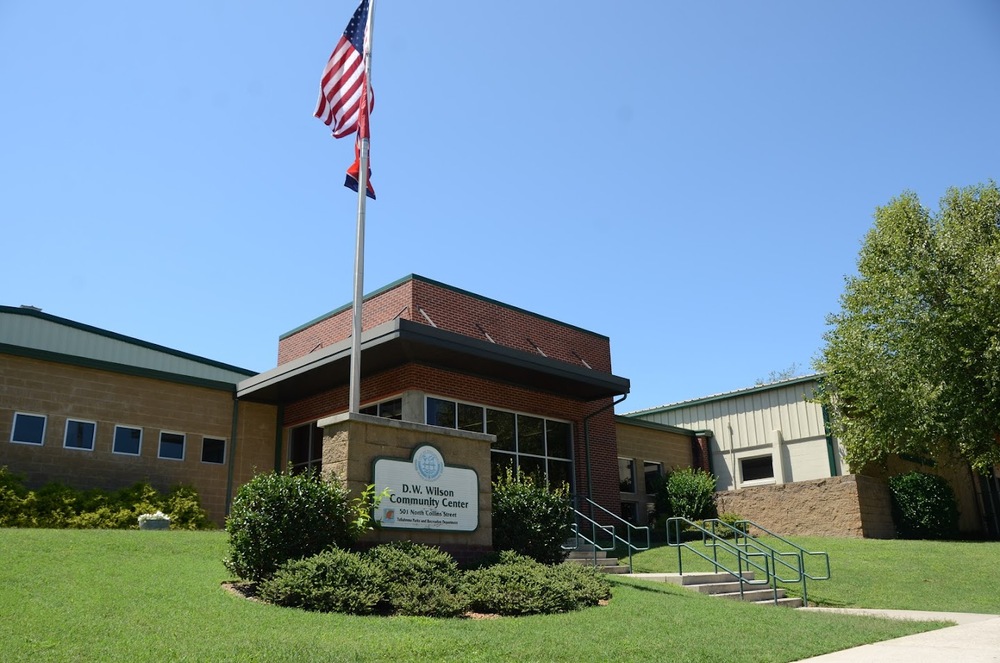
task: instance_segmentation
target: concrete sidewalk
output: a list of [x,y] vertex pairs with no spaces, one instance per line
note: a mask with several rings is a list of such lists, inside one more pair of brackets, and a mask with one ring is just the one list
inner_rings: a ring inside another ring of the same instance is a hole
[[894,619],[906,619],[920,621],[947,621],[956,622],[954,626],[827,654],[804,660],[828,663],[870,662],[887,663],[1000,663],[1000,615],[989,615],[969,613],[827,608],[799,608],[803,610],[844,613]]

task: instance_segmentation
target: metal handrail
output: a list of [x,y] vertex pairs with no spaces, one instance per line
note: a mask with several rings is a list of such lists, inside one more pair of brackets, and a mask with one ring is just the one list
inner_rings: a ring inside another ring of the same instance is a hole
[[[562,550],[577,550],[580,546],[579,541],[582,540],[591,546],[593,555],[593,565],[597,567],[597,554],[599,550],[605,552],[614,550],[616,537],[614,525],[603,525],[574,509],[575,515],[589,523],[591,527],[591,538],[581,532],[577,522],[570,523],[573,534],[574,540],[573,546],[561,545]],[[606,534],[610,534],[610,545],[606,547],[599,543],[598,531],[602,531]]]
[[[749,535],[749,526],[754,528],[781,542],[797,551],[801,579],[803,604],[808,606],[807,587],[806,580],[829,580],[831,576],[830,562],[828,553],[821,551],[810,551],[754,522],[744,519],[735,522],[731,529],[740,531],[746,539],[751,539],[761,546],[767,546],[758,539]],[[806,572],[805,556],[818,557],[825,562],[825,575],[813,575]],[[785,552],[784,554],[797,554]]]
[[[744,549],[730,543],[711,530],[683,517],[667,518],[666,527],[667,546],[678,548],[678,574],[683,575],[682,549],[686,549],[705,560],[712,563],[717,574],[720,569],[735,577],[739,582],[739,589],[741,600],[744,596],[744,585],[759,586],[772,585],[771,557],[763,552]],[[700,532],[703,545],[712,548],[712,557],[687,544],[681,539],[682,526]],[[735,557],[737,569],[733,570],[717,559],[719,549]],[[748,576],[753,568],[765,574],[763,580]],[[776,583],[773,587],[774,602],[778,601]],[[673,542],[671,538],[671,525],[674,530]]]
[[[730,533],[734,540],[734,545],[748,550],[752,546],[755,552],[770,555],[772,563],[772,578],[778,581],[786,583],[795,583],[800,582],[803,572],[803,565],[801,556],[796,553],[785,551],[781,551],[753,537],[749,536],[745,529],[741,529],[719,519],[709,519],[702,521],[704,525],[709,526],[712,532],[720,541],[729,538],[718,534],[717,527],[722,527]],[[780,567],[795,572],[793,577],[785,577],[779,574]],[[798,563],[793,565],[783,558],[791,557]],[[705,543],[710,546],[714,543]]]
[[[625,525],[627,538],[615,535],[615,540],[627,546],[629,559],[629,573],[633,572],[633,553],[651,549],[651,538],[649,526],[638,526],[633,524],[594,501],[589,498],[583,497],[583,501],[593,507],[595,507],[615,520]],[[633,530],[638,537],[645,530],[645,546],[641,545],[641,541],[633,542]],[[583,516],[579,510],[575,510],[577,514]]]

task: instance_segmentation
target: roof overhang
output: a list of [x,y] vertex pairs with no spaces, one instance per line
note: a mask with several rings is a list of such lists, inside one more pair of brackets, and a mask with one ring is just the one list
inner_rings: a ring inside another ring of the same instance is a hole
[[[407,363],[417,363],[465,373],[586,401],[596,400],[628,393],[630,385],[628,379],[507,347],[403,319],[394,319],[362,333],[361,379]],[[243,400],[274,404],[286,404],[349,383],[351,339],[346,339],[242,381],[237,385],[237,397]]]

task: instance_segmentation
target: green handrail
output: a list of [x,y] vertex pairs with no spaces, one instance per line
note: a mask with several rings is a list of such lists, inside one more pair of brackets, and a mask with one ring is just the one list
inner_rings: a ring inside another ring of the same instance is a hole
[[[597,554],[598,550],[606,552],[614,550],[616,537],[613,525],[603,525],[583,514],[574,510],[577,517],[589,522],[591,526],[591,537],[589,538],[580,531],[579,525],[575,522],[571,523],[571,528],[573,532],[574,542],[573,546],[561,545],[562,549],[567,550],[577,550],[581,539],[592,547],[593,557],[593,565],[597,566]],[[598,531],[602,531],[606,534],[610,533],[610,545],[606,548],[599,543]]]
[[[801,582],[803,604],[808,606],[807,585],[806,580],[829,580],[831,576],[830,562],[828,553],[821,551],[809,551],[789,540],[752,521],[744,519],[735,522],[733,526],[726,525],[734,530],[741,532],[742,536],[747,539],[751,539],[759,546],[769,547],[759,539],[749,536],[749,528],[752,527],[794,549],[797,553],[782,553],[785,554],[797,554],[799,560],[800,580],[790,582]],[[825,564],[825,575],[813,575],[806,572],[806,556],[820,558]]]
[[[678,549],[678,574],[683,575],[683,564],[682,549],[686,549],[705,560],[712,563],[717,574],[720,569],[735,577],[739,582],[740,598],[744,598],[744,585],[759,586],[771,585],[773,575],[770,556],[763,552],[746,549],[734,545],[719,536],[713,531],[683,517],[673,517],[666,520],[667,545]],[[682,528],[700,532],[703,545],[713,548],[711,557],[682,540]],[[736,562],[736,569],[729,568],[717,558],[720,550],[733,556]],[[764,579],[749,576],[752,570],[761,571],[764,575]],[[775,604],[778,600],[776,583],[773,585],[773,593]],[[673,536],[671,536],[671,527],[673,527]]]
[[[596,539],[596,529],[599,528],[611,533],[612,548],[600,548],[606,551],[617,547],[616,542],[624,544],[628,550],[628,571],[632,574],[632,553],[648,550],[652,547],[649,528],[642,525],[634,525],[618,515],[608,510],[588,497],[582,497],[583,501],[591,507],[591,514],[595,507],[609,516],[613,520],[625,525],[625,538],[618,535],[615,525],[602,525],[578,509],[572,509],[576,516],[590,523],[595,530],[594,535]],[[644,546],[641,541],[643,531],[646,535],[646,542]],[[597,550],[594,550],[594,558],[596,563]],[[635,535],[638,540],[633,540],[633,531]],[[586,541],[587,537],[581,537]]]

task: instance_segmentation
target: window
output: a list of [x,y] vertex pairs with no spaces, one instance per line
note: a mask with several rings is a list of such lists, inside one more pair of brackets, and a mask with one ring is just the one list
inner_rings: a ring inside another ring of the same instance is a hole
[[94,449],[94,442],[96,430],[96,422],[67,419],[65,432],[64,443],[65,448],[84,450],[91,451]]
[[647,495],[653,495],[659,490],[660,480],[663,476],[663,464],[658,462],[652,462],[646,461],[644,464],[644,490]]
[[551,483],[566,483],[573,486],[573,464],[572,426],[567,422],[557,421],[433,397],[426,397],[426,423],[449,428],[492,434],[497,438],[492,447],[492,476],[494,480],[508,468],[542,477]]
[[184,460],[185,435],[180,433],[161,431],[160,436],[158,458],[163,459]]
[[10,442],[16,443],[42,445],[44,441],[44,436],[47,418],[43,415],[30,414],[15,412]]
[[622,518],[633,525],[637,525],[638,511],[638,505],[634,502],[621,502],[621,510]]
[[118,454],[135,455],[139,455],[141,450],[142,432],[142,428],[116,425],[114,432],[113,445],[112,452]]
[[622,492],[632,493],[636,492],[635,463],[634,459],[619,458],[618,461],[619,468],[620,490]]
[[774,479],[773,460],[771,455],[764,456],[751,458],[745,458],[740,461],[742,480],[745,482],[769,479]]
[[322,465],[323,439],[323,430],[313,423],[292,428],[289,438],[289,460],[291,464],[293,473],[299,473],[313,469],[320,472]]
[[364,407],[359,410],[360,413],[389,419],[398,420],[402,419],[402,398],[396,398],[390,400]]
[[225,461],[225,452],[226,440],[217,438],[204,437],[203,442],[202,457],[201,459],[203,463],[223,464]]

